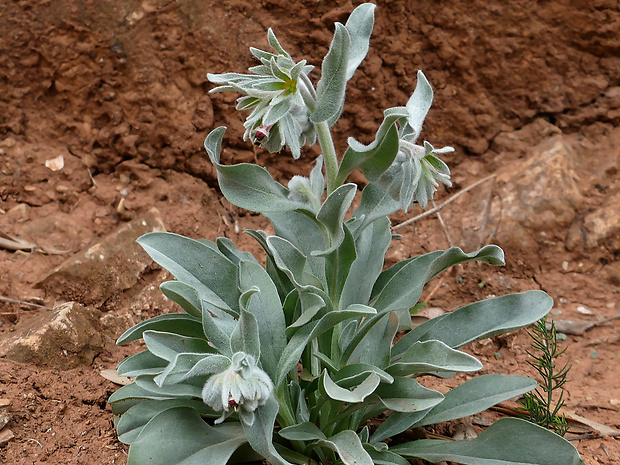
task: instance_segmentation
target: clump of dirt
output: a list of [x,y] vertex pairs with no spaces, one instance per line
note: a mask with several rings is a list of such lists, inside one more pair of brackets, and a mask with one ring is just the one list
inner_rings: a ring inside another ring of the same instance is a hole
[[[230,237],[243,249],[258,253],[258,247],[242,230],[269,228],[266,220],[230,205],[218,192],[215,173],[201,147],[205,136],[215,126],[228,125],[223,161],[255,162],[268,167],[276,179],[286,182],[300,167],[287,153],[269,155],[241,141],[243,115],[234,111],[235,94],[208,94],[207,72],[243,71],[254,64],[247,47],[267,48],[266,31],[270,26],[294,58],[307,57],[319,76],[320,60],[328,50],[334,21],[344,21],[357,2],[342,0],[332,2],[152,0],[54,1],[19,0],[0,5],[0,103],[0,233],[34,243],[36,251],[0,248],[0,295],[29,305],[0,300],[0,335],[13,332],[16,324],[44,311],[62,299],[62,289],[47,293],[35,284],[68,257],[96,243],[128,221],[156,206],[168,230],[196,238]],[[430,283],[422,300],[447,312],[473,300],[529,289],[544,289],[556,299],[555,317],[589,323],[614,316],[618,309],[620,239],[617,232],[592,245],[585,237],[596,225],[594,211],[610,203],[620,188],[617,175],[620,65],[619,44],[620,10],[616,2],[601,0],[590,2],[516,2],[509,8],[478,0],[450,2],[393,0],[379,3],[369,55],[349,85],[344,115],[334,130],[341,153],[348,135],[369,143],[382,119],[382,109],[405,104],[414,88],[417,68],[423,70],[435,89],[435,103],[428,116],[422,137],[436,145],[454,145],[457,153],[448,161],[454,174],[454,188],[440,193],[438,203],[465,187],[528,156],[532,146],[551,135],[565,135],[580,152],[589,174],[580,181],[586,204],[573,223],[547,231],[526,247],[507,248],[507,267],[463,266]],[[9,427],[16,437],[0,448],[0,458],[7,463],[125,463],[126,448],[116,440],[107,398],[117,387],[100,376],[100,370],[112,368],[138,347],[117,347],[112,343],[126,325],[175,308],[159,296],[157,285],[169,276],[154,267],[147,269],[136,286],[110,298],[99,307],[105,313],[107,346],[91,366],[65,371],[0,360],[0,398],[11,400]],[[618,429],[618,319],[567,336],[567,355],[573,366],[567,391],[567,408],[583,416]],[[528,338],[522,331],[470,347],[485,364],[485,373],[534,374],[526,365]],[[388,263],[449,245],[435,216],[408,226],[389,252]],[[575,441],[587,464],[620,463],[618,439],[588,437]],[[458,229],[466,213],[459,208],[445,208],[444,217],[456,246],[461,244]],[[318,151],[312,149],[301,159],[306,173]],[[63,168],[52,170],[45,162],[62,156]],[[394,224],[412,215],[396,214]]]

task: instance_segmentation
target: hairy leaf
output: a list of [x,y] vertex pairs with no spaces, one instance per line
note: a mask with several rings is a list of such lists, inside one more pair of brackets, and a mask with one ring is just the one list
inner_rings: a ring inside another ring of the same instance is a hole
[[242,429],[238,423],[227,423],[217,426],[210,426],[204,422],[199,413],[191,407],[176,407],[164,411],[155,416],[146,424],[132,444],[127,461],[128,465],[142,465],[146,464],[155,465],[202,465],[206,464],[225,465],[233,453],[247,441]]
[[521,419],[511,418],[503,418],[495,423],[476,438],[469,440],[454,441],[428,440],[420,440],[398,445],[389,450],[410,459],[417,458],[433,462],[446,461],[469,465],[584,465],[574,446],[560,436],[544,428]]
[[430,320],[417,327],[401,338],[394,346],[392,350],[392,356],[398,356],[403,353],[416,341],[440,340],[450,347],[458,348],[480,339],[493,336],[514,330],[528,325],[538,320],[548,313],[552,307],[553,301],[547,294],[541,291],[534,290],[521,293],[507,295],[470,304],[455,311]]

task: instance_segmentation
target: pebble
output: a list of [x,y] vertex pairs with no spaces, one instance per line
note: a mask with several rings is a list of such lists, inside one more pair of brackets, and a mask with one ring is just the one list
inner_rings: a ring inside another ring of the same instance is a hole
[[4,428],[9,422],[11,417],[10,416],[9,414],[0,414],[0,429]]
[[10,441],[15,437],[13,433],[10,429],[6,428],[1,430],[0,431],[0,448],[6,446],[9,441]]
[[582,306],[578,306],[577,309],[577,311],[583,314],[588,315],[594,315],[594,312]]

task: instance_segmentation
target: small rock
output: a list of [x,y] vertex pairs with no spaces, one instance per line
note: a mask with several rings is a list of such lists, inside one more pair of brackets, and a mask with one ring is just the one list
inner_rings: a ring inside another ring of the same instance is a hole
[[594,312],[582,306],[578,306],[577,309],[577,311],[583,314],[588,315],[594,315]]
[[[539,249],[539,244],[548,241],[548,233],[569,226],[583,208],[585,201],[579,183],[579,161],[568,139],[563,136],[554,136],[528,150],[529,157],[508,164],[497,172],[497,176],[493,191],[489,190],[493,184],[489,182],[454,203],[461,212],[461,221],[454,236],[461,235],[460,243],[467,249],[472,249],[491,240],[512,251],[516,254]],[[488,217],[484,231],[481,230],[482,216],[488,210]],[[491,196],[491,205],[487,207]]]
[[5,218],[10,222],[17,223],[21,223],[29,220],[30,216],[29,211],[30,213],[30,207],[26,204],[22,203],[17,205],[6,212]]
[[11,416],[10,415],[5,413],[6,414],[0,414],[0,429],[4,428],[9,422],[11,418]]
[[10,399],[2,398],[0,398],[0,409],[3,409],[8,407],[11,406],[12,403]]
[[591,327],[591,323],[587,322],[568,319],[554,320],[553,321],[555,325],[557,331],[565,334],[576,335],[582,335],[585,331]]
[[572,224],[568,232],[566,243],[568,249],[573,250],[579,247],[583,247],[587,250],[605,244],[612,250],[620,250],[620,191],[614,195],[607,198],[604,204],[598,208],[588,213]]
[[[498,190],[501,195],[501,221],[497,235],[498,242],[522,247],[527,240],[530,244],[534,251],[539,238],[537,233],[543,231],[553,231],[559,226],[569,224],[583,207],[584,199],[578,184],[578,170],[576,156],[569,143],[560,136],[556,136],[533,148],[530,158],[501,172],[498,176]],[[500,216],[499,209],[492,211],[491,217]],[[496,223],[498,219],[490,218],[491,223]]]
[[455,425],[454,430],[453,439],[456,440],[473,439],[477,437],[477,434],[474,428],[471,424],[463,423]]
[[100,321],[103,331],[109,336],[114,339],[116,339],[122,335],[126,330],[134,326],[136,323],[132,315],[128,313],[120,314],[120,315],[113,313],[107,313],[101,317]]
[[605,268],[606,274],[606,278],[609,283],[614,285],[620,287],[620,262],[615,262],[610,264]]
[[56,307],[53,311],[40,313],[30,319],[19,323],[15,328],[15,332],[6,333],[0,337],[0,355],[14,361],[32,363],[36,365],[44,365],[59,369],[68,369],[91,364],[95,356],[103,350],[106,343],[99,324],[99,311],[85,307],[75,302],[70,302]]
[[64,156],[60,155],[56,157],[45,161],[45,166],[51,170],[52,171],[57,171],[61,170],[64,166]]
[[4,429],[0,430],[0,448],[4,447],[15,437],[13,432],[9,429]]
[[144,215],[124,225],[98,243],[74,255],[39,280],[37,286],[43,288],[46,292],[66,300],[74,300],[86,305],[98,307],[109,298],[120,293],[136,284],[141,274],[152,261],[149,257],[135,241],[143,234],[154,231],[166,231],[159,211],[154,208]]

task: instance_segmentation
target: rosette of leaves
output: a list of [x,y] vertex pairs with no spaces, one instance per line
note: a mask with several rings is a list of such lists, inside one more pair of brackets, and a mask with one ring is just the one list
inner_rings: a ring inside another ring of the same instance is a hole
[[[117,368],[120,375],[135,376],[135,382],[118,390],[110,399],[120,440],[130,445],[128,464],[183,465],[240,463],[263,459],[274,465],[342,463],[346,465],[407,464],[410,458],[484,465],[515,464],[567,465],[583,463],[572,445],[556,434],[522,419],[501,419],[473,440],[453,441],[419,440],[393,445],[386,440],[409,429],[465,417],[536,388],[536,381],[524,376],[481,375],[444,394],[423,386],[420,375],[447,377],[483,368],[479,360],[459,349],[472,342],[526,326],[548,314],[553,300],[541,290],[509,295],[473,303],[412,328],[410,316],[428,280],[455,265],[474,260],[492,265],[504,264],[503,250],[491,244],[469,254],[456,247],[406,259],[384,270],[384,258],[392,239],[388,215],[423,198],[408,191],[419,187],[411,176],[394,176],[389,184],[383,182],[405,141],[414,144],[433,97],[422,77],[407,106],[387,110],[374,142],[366,147],[350,139],[348,149],[339,161],[327,130],[342,110],[346,83],[366,54],[374,18],[374,5],[364,4],[355,9],[345,26],[336,24],[334,39],[321,68],[322,73],[310,114],[323,152],[308,178],[296,177],[286,187],[274,180],[266,169],[250,164],[222,165],[219,157],[225,128],[214,129],[205,141],[205,148],[218,173],[222,193],[235,205],[264,214],[272,222],[274,233],[247,231],[266,252],[264,265],[228,239],[196,240],[170,233],[149,233],[138,241],[156,263],[169,270],[176,280],[161,284],[161,291],[180,306],[183,312],[160,315],[135,326],[120,337],[119,345],[142,338],[147,349],[124,360]],[[352,207],[358,186],[345,180],[354,169],[362,170],[368,181],[357,208]],[[369,428],[369,420],[387,414],[378,428]],[[444,168],[436,164],[437,174],[448,176]]]

